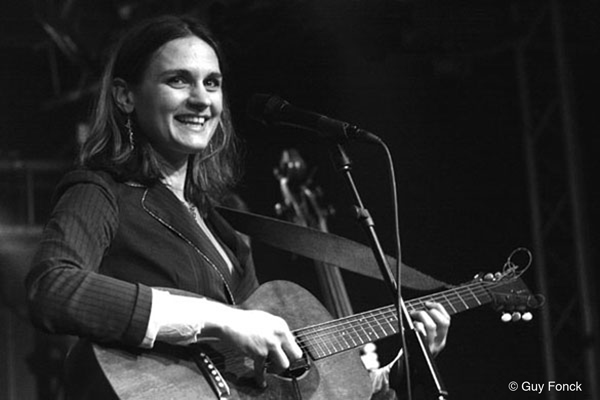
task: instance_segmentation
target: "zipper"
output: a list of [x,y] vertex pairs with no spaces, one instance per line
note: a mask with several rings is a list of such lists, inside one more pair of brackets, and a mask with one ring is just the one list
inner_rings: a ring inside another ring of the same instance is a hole
[[[142,208],[158,221],[176,234],[189,245],[215,270],[222,280],[227,292],[228,297],[230,301],[231,305],[236,305],[236,303],[232,292],[225,278],[221,272],[208,256],[204,253],[193,243],[185,236],[172,226],[148,209],[145,205],[145,200],[149,189],[146,189],[143,195],[142,200]],[[198,278],[195,269],[193,269],[197,287],[198,287]]]

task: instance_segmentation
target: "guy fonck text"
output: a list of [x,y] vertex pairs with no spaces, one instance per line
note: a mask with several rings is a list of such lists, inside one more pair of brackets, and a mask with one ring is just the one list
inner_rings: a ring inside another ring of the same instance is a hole
[[570,383],[561,383],[553,381],[550,381],[546,383],[533,383],[525,381],[520,385],[520,389],[525,392],[536,392],[540,394],[544,392],[582,392],[582,386],[580,382]]

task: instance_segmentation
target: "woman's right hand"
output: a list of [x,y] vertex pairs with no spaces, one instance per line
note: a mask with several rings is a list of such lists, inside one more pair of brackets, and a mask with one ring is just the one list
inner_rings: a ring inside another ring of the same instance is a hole
[[238,348],[254,360],[254,365],[257,383],[261,387],[265,386],[265,373],[268,365],[269,372],[280,373],[287,369],[292,361],[302,358],[302,352],[288,326],[285,320],[263,311],[255,310],[244,310],[222,305],[222,309],[206,321],[203,336],[214,336]]

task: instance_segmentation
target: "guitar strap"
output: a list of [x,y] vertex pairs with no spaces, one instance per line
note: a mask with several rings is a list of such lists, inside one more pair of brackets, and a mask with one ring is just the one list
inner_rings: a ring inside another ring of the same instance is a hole
[[[315,229],[301,226],[281,220],[225,207],[219,206],[215,209],[231,224],[233,228],[255,240],[279,249],[310,258],[319,262],[336,266],[343,269],[379,280],[383,280],[372,251],[369,247],[342,237]],[[453,287],[451,285],[436,279],[415,269],[403,264],[401,284],[405,288],[423,291],[429,291]],[[394,257],[386,256],[389,265],[394,266],[396,262]]]

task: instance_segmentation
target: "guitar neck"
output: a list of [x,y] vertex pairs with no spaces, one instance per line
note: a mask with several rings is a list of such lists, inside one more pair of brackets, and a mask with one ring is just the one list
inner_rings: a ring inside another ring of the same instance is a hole
[[[347,317],[300,329],[294,332],[301,346],[310,353],[314,359],[320,359],[337,353],[355,348],[376,340],[385,338],[398,333],[398,320],[395,306],[391,305]],[[477,281],[441,292],[410,300],[405,303],[409,312],[427,309],[426,302],[436,302],[442,304],[450,315],[455,314],[490,303],[492,299],[487,288],[489,282]]]

